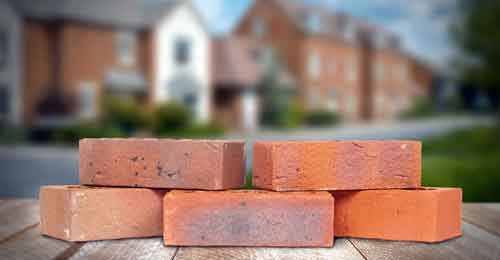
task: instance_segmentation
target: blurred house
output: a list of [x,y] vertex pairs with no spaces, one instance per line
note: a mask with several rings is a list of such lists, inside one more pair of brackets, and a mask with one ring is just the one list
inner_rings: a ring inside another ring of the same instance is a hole
[[189,0],[154,1],[146,0],[9,0],[0,2],[0,120],[30,126],[55,126],[98,117],[105,94],[135,99],[148,107],[171,100],[181,102],[190,107],[199,122],[218,121],[229,127],[251,129],[258,127],[260,96],[257,88],[266,68],[263,56],[278,56],[282,65],[279,78],[298,88],[299,100],[309,109],[327,109],[339,112],[346,120],[377,119],[390,119],[409,106],[413,97],[427,94],[432,75],[426,67],[401,51],[397,37],[343,14],[339,14],[318,6],[307,5],[293,0],[257,0],[230,36],[214,37]]
[[337,13],[320,5],[309,5],[297,0],[255,0],[253,5],[234,31],[235,35],[250,37],[258,41],[263,47],[274,51],[291,73],[295,76],[302,104],[309,109],[326,109],[337,112],[348,120],[383,120],[392,119],[411,106],[413,99],[417,96],[428,95],[432,79],[432,71],[412,57],[402,51],[400,40],[394,35],[374,26],[355,19],[343,13]]
[[17,105],[17,121],[32,125],[52,123],[94,118],[99,115],[100,101],[104,93],[135,98],[147,104],[176,100],[187,104],[192,110],[199,121],[208,121],[211,116],[211,39],[207,27],[189,1],[147,2],[140,0],[41,0],[37,1],[25,0],[2,2],[2,12],[7,12],[11,17],[7,18],[11,24],[2,28],[12,39],[11,47],[20,46],[7,53],[12,53],[12,63],[8,67],[18,72],[16,81],[10,81],[10,89],[23,90],[23,95],[7,98]]

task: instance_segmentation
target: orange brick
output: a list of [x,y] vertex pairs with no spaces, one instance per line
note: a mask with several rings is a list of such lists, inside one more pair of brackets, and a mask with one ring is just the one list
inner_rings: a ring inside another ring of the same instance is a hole
[[85,139],[80,141],[80,183],[87,185],[106,186],[184,189],[218,190],[241,187],[244,183],[245,175],[245,144],[241,141],[204,141],[157,139]]
[[172,191],[165,196],[164,203],[164,244],[171,246],[256,246],[279,247],[331,247],[333,243],[333,219],[334,209],[333,198],[328,192],[314,192],[280,193],[261,191],[230,191],[214,192]]
[[41,232],[46,235],[68,241],[88,241],[114,239],[162,236],[162,214],[163,208],[162,201],[165,191],[155,191],[147,189],[120,188],[92,188],[80,186],[47,186],[40,189],[40,208]]
[[296,142],[258,142],[254,144],[253,183],[255,187],[279,191],[335,190],[393,189],[398,188],[420,188],[421,176],[421,143],[414,141],[336,141]]
[[342,237],[367,238],[374,239],[431,242],[438,242],[453,238],[461,235],[461,218],[462,190],[457,188],[423,188],[415,190],[389,190],[367,191],[343,191],[333,192],[335,199],[335,235]]

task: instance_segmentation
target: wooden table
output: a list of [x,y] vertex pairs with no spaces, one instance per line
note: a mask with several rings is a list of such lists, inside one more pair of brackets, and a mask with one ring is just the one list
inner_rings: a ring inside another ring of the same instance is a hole
[[334,248],[324,249],[253,248],[243,248],[233,247],[226,248],[164,247],[161,238],[119,240],[111,241],[79,243],[70,243],[42,236],[39,231],[38,203],[34,200],[0,200],[0,259],[174,259],[178,260],[185,259],[295,259],[430,259],[472,259],[476,260],[489,259],[500,260],[500,204],[464,204],[463,211],[463,231],[464,235],[460,238],[438,244],[427,244],[404,242],[392,242],[357,239],[336,239]]

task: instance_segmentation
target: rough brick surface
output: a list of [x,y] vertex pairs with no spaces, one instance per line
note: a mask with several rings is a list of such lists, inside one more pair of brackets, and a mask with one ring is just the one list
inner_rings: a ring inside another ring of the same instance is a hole
[[209,192],[173,191],[166,195],[164,201],[164,244],[171,246],[257,246],[280,247],[331,247],[333,243],[333,218],[334,210],[333,197],[327,192],[314,192],[280,193],[261,191],[233,191]]
[[146,189],[118,188],[91,188],[80,186],[47,186],[40,189],[40,208],[41,232],[46,235],[68,241],[88,241],[114,239],[162,236],[162,215],[163,207],[162,200],[165,192]]
[[281,191],[336,190],[392,189],[397,188],[420,188],[421,176],[421,143],[414,141],[343,141],[291,142],[258,142],[254,144],[253,185],[260,188]]
[[451,188],[423,188],[415,190],[389,190],[367,191],[343,191],[333,192],[335,199],[335,235],[342,237],[369,238],[373,239],[396,240],[428,242],[437,242],[456,237],[461,235],[461,216],[462,194],[461,189]]
[[245,175],[245,143],[240,141],[207,141],[156,139],[85,139],[80,141],[80,183],[86,185],[132,187],[184,189],[218,190],[241,187],[244,183]]

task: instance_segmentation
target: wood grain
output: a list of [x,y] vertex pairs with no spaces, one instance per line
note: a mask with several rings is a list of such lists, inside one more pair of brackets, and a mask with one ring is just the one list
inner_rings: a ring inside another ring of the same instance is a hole
[[500,236],[500,208],[496,209],[492,204],[463,204],[463,214],[462,218],[467,222],[478,226],[488,231]]
[[164,247],[163,243],[161,238],[151,238],[147,239],[136,239],[116,240],[92,242],[88,242],[77,252],[70,259],[74,260],[77,259],[107,259],[105,260],[117,259],[172,259],[176,251],[176,247]]
[[442,260],[451,259],[476,259],[495,260],[500,259],[500,237],[483,230],[476,226],[467,223],[463,223],[463,229],[464,235],[460,238],[437,244],[428,244],[405,242],[392,242],[371,240],[351,239],[353,243],[367,259],[385,259],[389,260],[394,259],[444,259]]
[[194,260],[198,259],[203,260],[207,259],[220,260],[232,259],[237,260],[241,259],[264,260],[272,260],[281,259],[285,260],[304,259],[329,259],[362,260],[364,259],[356,250],[348,240],[344,239],[336,239],[334,248],[316,248],[312,249],[296,248],[258,248],[230,247],[210,248],[190,247],[180,248],[174,260]]
[[16,233],[25,229],[30,226],[36,225],[39,221],[39,209],[37,201],[33,200],[8,200],[1,204],[0,205],[0,241],[4,240]]
[[0,259],[52,259],[57,257],[62,254],[72,246],[72,244],[63,241],[50,238],[41,235],[39,228],[37,226],[19,234],[7,240],[0,244]]

